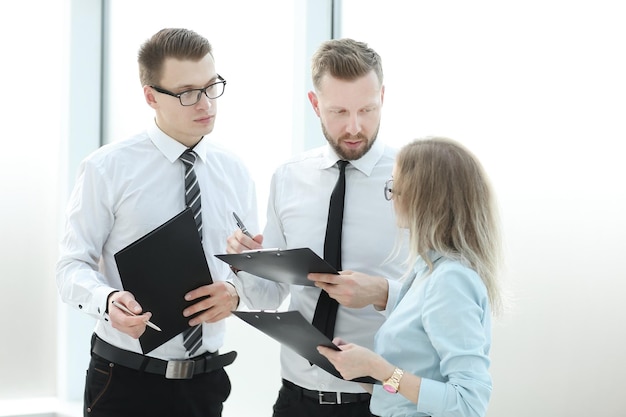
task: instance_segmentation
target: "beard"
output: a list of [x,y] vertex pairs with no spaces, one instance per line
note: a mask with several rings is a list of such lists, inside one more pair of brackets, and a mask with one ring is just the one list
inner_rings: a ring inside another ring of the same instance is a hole
[[[360,133],[354,135],[346,134],[337,139],[332,138],[326,129],[323,123],[321,123],[322,131],[324,136],[337,155],[342,159],[350,161],[353,160],[358,160],[370,150],[377,138],[380,126],[380,124],[377,126],[375,131],[370,138]],[[363,141],[364,145],[357,149],[344,149],[340,146],[343,140],[358,139]]]

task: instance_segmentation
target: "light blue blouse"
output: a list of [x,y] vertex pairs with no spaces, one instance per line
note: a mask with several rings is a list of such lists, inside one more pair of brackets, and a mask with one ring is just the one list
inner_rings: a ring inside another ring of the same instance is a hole
[[413,404],[402,395],[388,393],[379,385],[375,385],[371,405],[372,413],[379,416],[430,416],[434,417],[451,416],[485,416],[492,389],[492,380],[489,373],[491,337],[491,312],[485,285],[475,271],[458,262],[441,257],[436,260],[434,272],[429,275],[427,265],[421,258],[416,261],[412,275],[405,282],[395,307],[376,335],[375,350],[391,363],[409,373],[422,377],[418,405]]

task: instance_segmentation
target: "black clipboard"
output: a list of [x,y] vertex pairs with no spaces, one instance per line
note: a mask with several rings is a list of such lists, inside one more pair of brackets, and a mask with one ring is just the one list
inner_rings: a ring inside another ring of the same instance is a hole
[[[262,311],[253,311],[249,312],[239,311],[232,311],[233,314],[277,341],[293,350],[301,356],[337,378],[343,379],[334,366],[322,355],[317,350],[317,346],[322,345],[336,350],[340,350],[336,345],[304,318],[299,311],[274,312]],[[379,382],[371,377],[360,377],[350,381],[374,384]]]
[[189,317],[183,317],[182,310],[198,301],[184,301],[184,294],[203,285],[207,285],[213,283],[202,245],[191,209],[187,208],[160,226],[118,252],[114,256],[124,289],[131,292],[144,310],[152,313],[151,321],[162,329],[161,333],[149,327],[139,339],[143,353],[150,352],[188,328]]
[[255,251],[248,251],[237,254],[219,254],[215,256],[219,259],[238,269],[269,280],[303,286],[315,286],[313,281],[307,279],[307,273],[324,273],[337,274],[339,272],[309,248],[284,249],[266,249]]

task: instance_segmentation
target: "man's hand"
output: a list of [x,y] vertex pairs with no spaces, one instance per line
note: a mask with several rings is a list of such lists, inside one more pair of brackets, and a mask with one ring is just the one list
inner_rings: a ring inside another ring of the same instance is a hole
[[[142,308],[135,298],[133,294],[127,291],[117,291],[110,294],[107,301],[109,319],[112,325],[112,327],[136,339],[137,339],[146,331],[146,322],[152,317],[152,313],[148,312],[142,313]],[[135,316],[129,315],[112,304],[112,300],[123,305],[131,311],[137,315]]]
[[240,229],[237,229],[232,235],[227,238],[227,246],[226,251],[230,254],[237,254],[242,252],[246,250],[251,250],[262,249],[263,235],[259,234],[251,238],[243,233]]
[[188,325],[194,326],[203,322],[212,323],[219,321],[229,316],[233,310],[237,308],[239,301],[238,295],[233,285],[228,282],[219,281],[211,284],[203,286],[191,291],[185,295],[185,300],[189,301],[198,300],[198,301],[184,310],[182,315],[189,317],[201,311],[202,313],[190,320]]
[[335,299],[339,303],[344,306],[352,308],[362,308],[371,304],[377,308],[382,310],[386,308],[388,293],[388,282],[385,278],[372,276],[353,271],[341,271],[339,275],[332,274],[312,273],[308,274],[308,279],[314,281],[316,286],[327,292],[331,298]]

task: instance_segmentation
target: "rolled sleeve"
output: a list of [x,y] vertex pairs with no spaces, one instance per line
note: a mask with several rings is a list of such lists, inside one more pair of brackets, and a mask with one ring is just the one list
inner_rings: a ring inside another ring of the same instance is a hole
[[244,271],[239,271],[235,276],[233,283],[239,295],[241,302],[251,309],[270,310],[274,310],[279,308],[281,304],[289,293],[289,289],[288,285],[278,283],[252,275]]
[[399,280],[388,279],[388,296],[386,308],[383,310],[379,310],[387,317],[391,312],[396,304],[398,300],[400,292],[402,288],[402,282],[398,281]]

